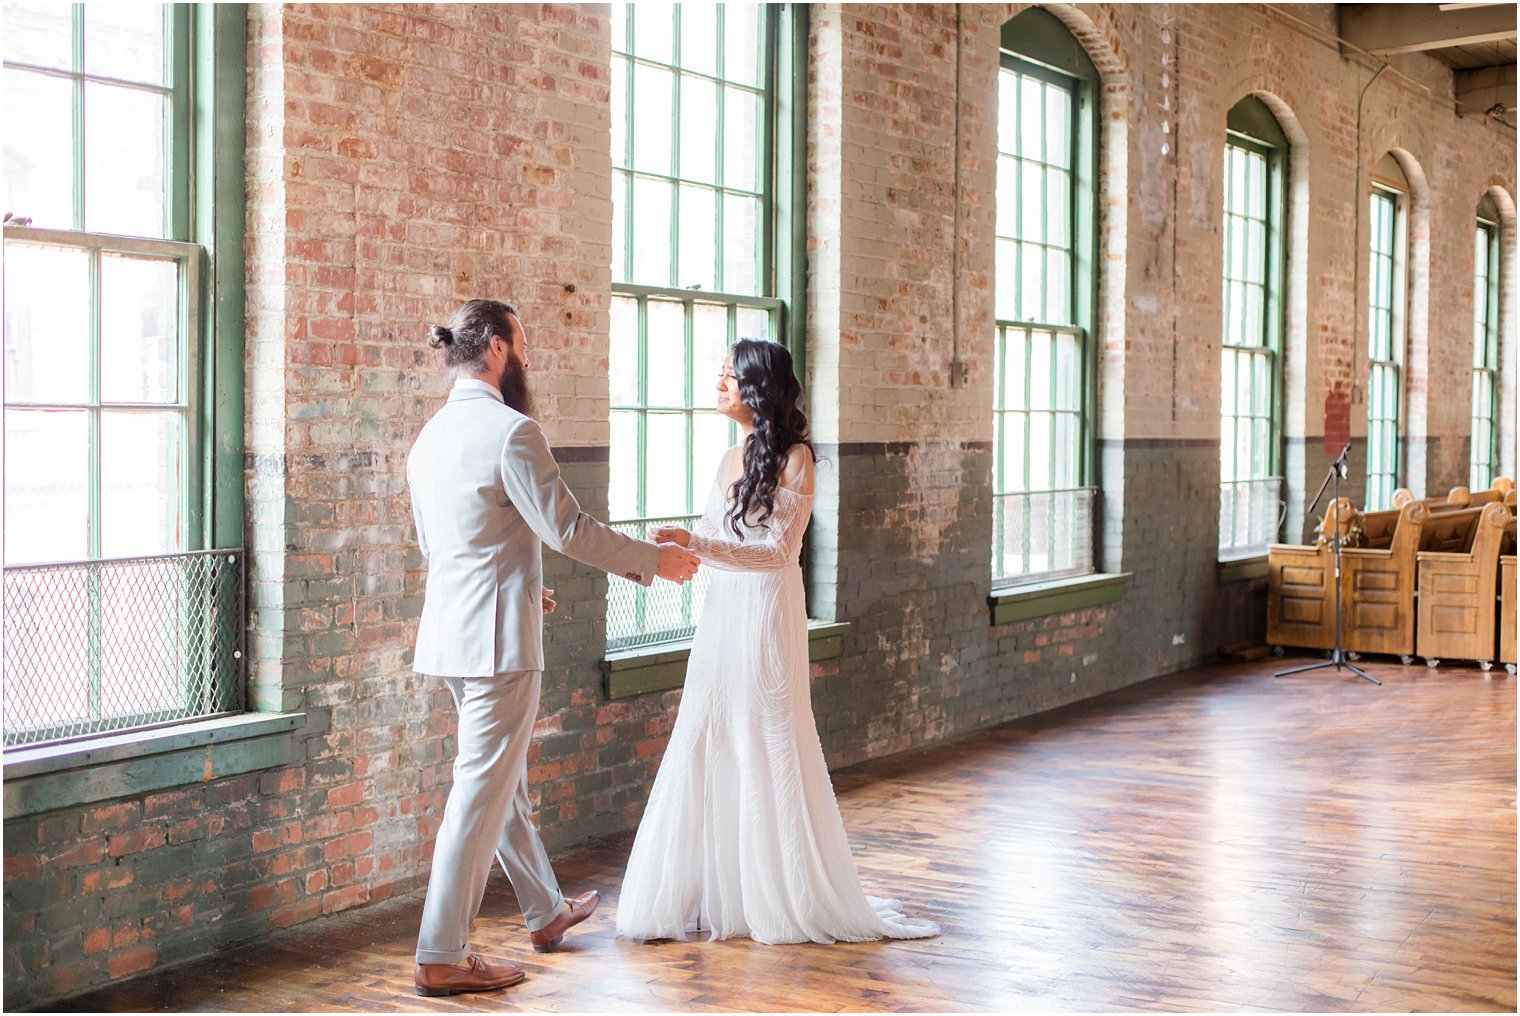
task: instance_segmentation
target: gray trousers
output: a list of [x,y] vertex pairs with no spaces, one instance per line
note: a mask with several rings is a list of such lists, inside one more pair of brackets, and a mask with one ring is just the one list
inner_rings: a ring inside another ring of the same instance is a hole
[[565,902],[533,820],[528,790],[526,756],[540,701],[541,672],[523,671],[482,678],[445,677],[458,711],[458,749],[453,771],[453,781],[436,841],[416,953],[418,963],[459,963],[469,955],[469,927],[480,908],[493,853],[511,881],[530,932],[548,925],[561,911]]

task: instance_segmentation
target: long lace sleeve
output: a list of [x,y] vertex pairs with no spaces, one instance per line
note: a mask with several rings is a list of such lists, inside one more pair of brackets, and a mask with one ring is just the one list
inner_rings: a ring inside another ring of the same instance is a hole
[[810,519],[813,498],[784,487],[777,487],[774,512],[763,524],[746,527],[748,536],[742,541],[734,537],[732,531],[724,527],[723,512],[707,512],[692,534],[689,549],[706,564],[742,571],[776,571],[798,562],[802,539]]

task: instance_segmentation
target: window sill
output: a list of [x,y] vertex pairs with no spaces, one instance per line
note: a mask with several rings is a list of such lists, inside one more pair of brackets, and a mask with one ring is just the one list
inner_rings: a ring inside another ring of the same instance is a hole
[[1268,573],[1268,556],[1264,554],[1253,554],[1246,556],[1222,558],[1218,561],[1218,582],[1229,583],[1265,578]]
[[3,814],[6,820],[68,807],[135,795],[283,765],[292,761],[292,734],[305,725],[305,715],[249,713],[181,724],[171,727],[109,735],[70,743],[11,749],[4,752]]
[[[605,673],[604,688],[607,699],[613,700],[681,688],[693,640],[688,639],[609,654],[601,665]],[[842,653],[842,635],[850,629],[849,622],[809,621],[809,661],[835,659]]]
[[1131,572],[1087,575],[1022,586],[995,589],[988,598],[992,625],[1000,625],[1122,601],[1125,597]]

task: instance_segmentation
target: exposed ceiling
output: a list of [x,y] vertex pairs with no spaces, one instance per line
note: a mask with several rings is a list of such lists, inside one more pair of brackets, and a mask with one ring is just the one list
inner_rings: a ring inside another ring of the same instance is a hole
[[1516,108],[1517,4],[1490,3],[1339,4],[1339,36],[1351,46],[1379,57],[1422,51],[1453,68],[1455,97],[1461,113],[1514,112]]

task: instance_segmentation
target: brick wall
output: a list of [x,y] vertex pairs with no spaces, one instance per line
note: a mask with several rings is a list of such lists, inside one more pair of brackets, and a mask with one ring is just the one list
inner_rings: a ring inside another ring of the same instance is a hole
[[[815,713],[831,765],[851,763],[1061,704],[1209,659],[1222,646],[1262,637],[1261,582],[1221,583],[1216,560],[1221,165],[1226,111],[1245,94],[1260,93],[1293,139],[1285,388],[1291,533],[1331,456],[1326,431],[1365,432],[1365,357],[1358,287],[1365,284],[1364,174],[1392,148],[1420,170],[1427,269],[1411,323],[1411,466],[1429,491],[1466,481],[1471,216],[1487,187],[1503,188],[1507,264],[1514,264],[1514,133],[1452,112],[1449,75],[1427,57],[1402,57],[1381,76],[1339,56],[1332,5],[1297,5],[1292,16],[1251,6],[1091,5],[1053,8],[1084,44],[1101,74],[1099,474],[1103,489],[1102,566],[1133,575],[1123,602],[990,627],[991,282],[995,88],[999,26],[1022,5],[817,5],[810,11],[807,389],[823,453],[808,578],[814,614],[851,622],[840,659],[814,667]],[[404,480],[405,451],[448,387],[423,336],[463,298],[490,294],[516,301],[527,325],[541,418],[587,511],[606,510],[610,214],[607,8],[592,5],[350,5],[250,8],[248,131],[248,538],[253,557],[250,678],[256,707],[305,714],[291,766],[5,823],[5,1003],[31,1005],[416,887],[424,880],[453,758],[452,709],[438,684],[409,672],[425,570],[414,544]],[[608,703],[601,690],[606,578],[550,554],[545,564],[562,606],[547,626],[548,668],[530,775],[547,841],[556,846],[634,826],[667,738],[679,692]],[[1514,472],[1514,316],[1504,322],[1505,469]],[[951,360],[968,364],[969,385],[951,386]]]

